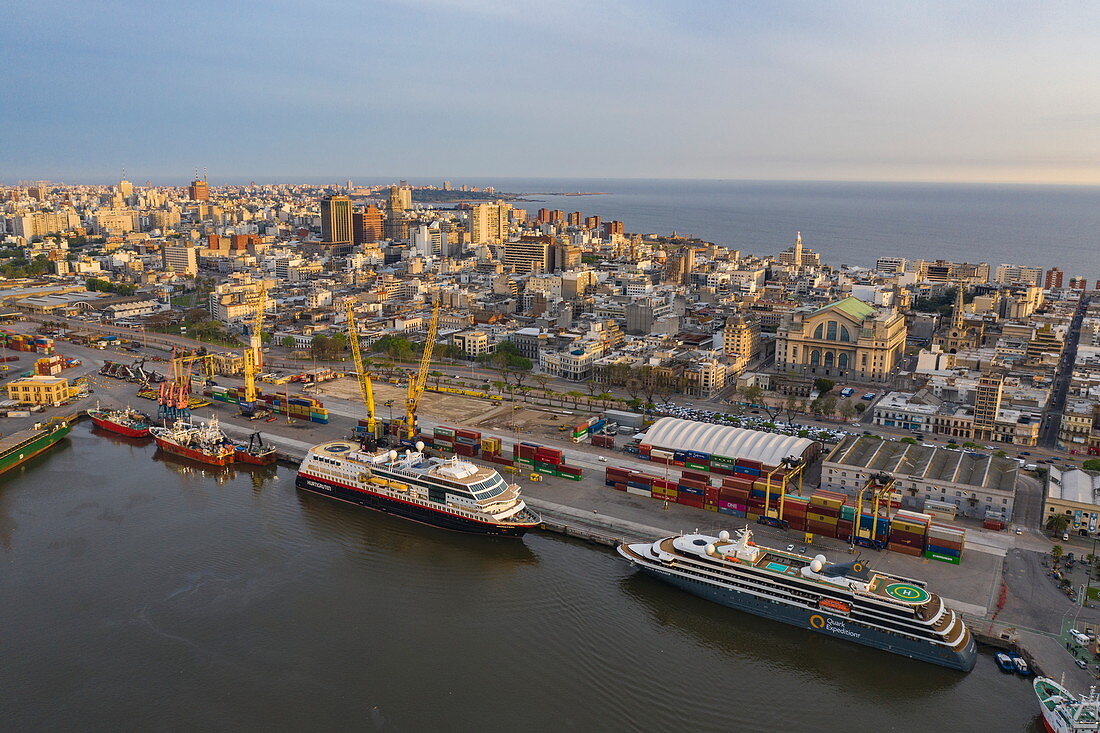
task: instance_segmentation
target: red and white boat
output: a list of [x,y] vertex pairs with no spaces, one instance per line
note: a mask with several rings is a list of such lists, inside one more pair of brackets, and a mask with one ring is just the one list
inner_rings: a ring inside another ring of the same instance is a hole
[[96,408],[87,410],[87,413],[97,427],[132,438],[146,438],[150,436],[150,429],[151,425],[148,416],[129,407],[124,409],[112,410],[101,409],[98,404]]
[[1100,733],[1100,696],[1093,687],[1087,696],[1075,696],[1062,685],[1047,677],[1037,677],[1032,684],[1040,704],[1045,730],[1051,733]]
[[210,465],[227,466],[234,462],[237,449],[235,445],[221,430],[216,415],[209,422],[196,424],[188,420],[178,420],[171,426],[155,426],[150,428],[150,432],[159,448],[166,452]]

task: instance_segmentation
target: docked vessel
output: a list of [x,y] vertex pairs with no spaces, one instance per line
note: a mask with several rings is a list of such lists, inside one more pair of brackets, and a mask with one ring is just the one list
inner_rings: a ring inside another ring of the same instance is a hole
[[446,459],[425,457],[422,442],[401,454],[392,450],[369,451],[352,442],[335,441],[313,446],[300,465],[296,481],[298,488],[432,525],[465,532],[503,536],[521,536],[541,522],[541,518],[527,507],[516,484],[508,484],[497,471],[456,458]]
[[148,416],[129,407],[124,409],[112,410],[103,409],[98,406],[93,409],[89,409],[87,413],[97,427],[129,437],[138,438],[145,438],[150,436],[151,421]]
[[33,428],[15,432],[0,439],[0,473],[5,472],[25,462],[35,456],[49,449],[68,434],[72,428],[71,419],[55,418],[46,423],[36,424]]
[[188,420],[178,420],[170,426],[152,426],[150,432],[159,448],[169,453],[211,465],[220,466],[228,466],[234,461],[237,446],[221,431],[216,415],[209,422],[196,424]]
[[976,662],[976,643],[960,617],[925,587],[924,582],[871,570],[858,560],[830,565],[822,554],[812,558],[754,544],[750,529],[744,528],[733,540],[725,530],[715,536],[696,534],[668,537],[649,543],[619,544],[617,552],[638,569],[699,596],[738,609],[821,633],[958,670],[970,671]]
[[260,433],[256,432],[251,434],[247,442],[235,442],[235,461],[253,465],[271,465],[277,461],[277,451],[275,446],[264,442]]
[[1093,687],[1087,696],[1075,696],[1062,685],[1049,678],[1037,676],[1033,683],[1033,688],[1039,702],[1045,728],[1049,733],[1097,733],[1100,729],[1100,696]]

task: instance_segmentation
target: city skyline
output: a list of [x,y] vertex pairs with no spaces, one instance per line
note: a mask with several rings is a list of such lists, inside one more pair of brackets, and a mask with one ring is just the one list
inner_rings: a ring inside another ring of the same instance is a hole
[[425,0],[363,6],[335,0],[323,4],[225,7],[202,2],[163,10],[125,1],[95,8],[48,2],[15,12],[0,33],[7,74],[1,86],[9,102],[0,113],[9,140],[0,153],[2,178],[110,183],[124,167],[134,181],[184,181],[196,165],[209,167],[211,180],[278,181],[400,174],[407,178],[620,178],[1100,183],[1100,109],[1095,92],[1100,61],[1088,34],[1100,11],[1086,4],[1014,8],[1010,15],[992,3],[930,4],[900,10],[856,2],[817,6],[791,2],[759,7],[694,4],[688,9],[668,3],[584,5],[566,2],[497,6],[458,0]]

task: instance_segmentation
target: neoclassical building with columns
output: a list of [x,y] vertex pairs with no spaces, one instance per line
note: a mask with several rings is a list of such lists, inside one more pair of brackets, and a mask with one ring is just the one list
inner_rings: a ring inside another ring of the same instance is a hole
[[786,315],[777,331],[775,342],[775,368],[777,372],[791,372],[836,380],[869,381],[888,381],[901,364],[907,332],[904,316],[894,309],[876,307],[854,297],[848,297],[816,309],[809,307],[795,309]]

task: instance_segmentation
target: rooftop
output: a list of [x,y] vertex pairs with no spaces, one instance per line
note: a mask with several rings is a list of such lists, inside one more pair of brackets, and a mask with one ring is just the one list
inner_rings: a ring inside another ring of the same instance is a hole
[[1049,470],[1047,484],[1047,498],[1089,505],[1100,505],[1100,475],[1080,469],[1064,471],[1051,466]]
[[912,477],[927,481],[938,481],[1011,491],[1015,487],[1019,464],[1011,459],[959,450],[954,450],[880,439],[868,436],[846,436],[826,458],[826,462],[845,466],[889,473],[897,477]]

